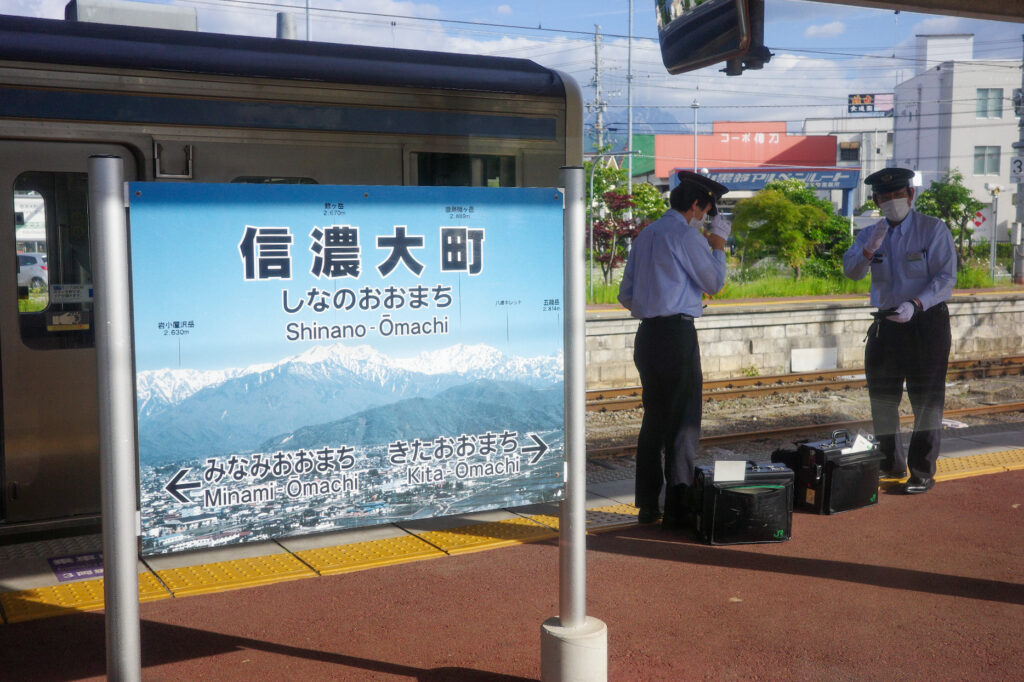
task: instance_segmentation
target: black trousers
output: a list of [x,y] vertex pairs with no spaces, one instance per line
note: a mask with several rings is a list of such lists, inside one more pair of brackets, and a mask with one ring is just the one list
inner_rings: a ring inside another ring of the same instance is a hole
[[[883,318],[871,326],[865,350],[865,368],[875,434],[881,453],[887,457],[882,463],[884,469],[903,470],[909,467],[911,476],[922,478],[934,476],[941,440],[941,424],[945,393],[945,380],[951,343],[950,321],[946,303],[940,303],[926,311],[916,313],[908,323],[897,323]],[[902,398],[904,381],[914,416],[914,424],[909,449],[905,455],[899,425],[898,407]]]
[[[637,446],[635,501],[638,507],[657,507],[663,484],[667,481],[670,493],[682,491],[679,486],[691,486],[701,426],[702,378],[699,347],[693,319],[682,316],[645,319],[641,322],[635,338],[634,359],[643,387],[642,399],[644,413]],[[666,496],[666,513],[679,514],[682,510],[673,509],[683,501],[670,495]]]

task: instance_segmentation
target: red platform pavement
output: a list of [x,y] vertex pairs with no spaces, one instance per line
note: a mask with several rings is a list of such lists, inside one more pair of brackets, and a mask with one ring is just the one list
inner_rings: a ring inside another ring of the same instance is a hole
[[[1024,470],[943,482],[924,496],[882,495],[878,506],[829,517],[794,513],[793,539],[782,544],[711,547],[649,527],[633,526],[588,537],[588,613],[608,624],[609,680],[1023,680],[1024,669]],[[556,542],[543,542],[268,586],[141,604],[143,680],[536,680],[540,669],[540,625],[557,611],[558,553]],[[100,613],[77,613],[0,627],[0,680],[101,679],[105,671],[104,616]]]

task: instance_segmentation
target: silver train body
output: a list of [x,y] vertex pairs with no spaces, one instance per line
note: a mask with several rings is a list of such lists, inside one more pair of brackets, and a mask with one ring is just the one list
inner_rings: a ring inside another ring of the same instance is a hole
[[[88,287],[92,280],[86,172],[89,156],[108,153],[124,158],[126,179],[165,182],[295,182],[331,184],[558,186],[559,167],[582,164],[582,120],[580,91],[572,79],[524,60],[303,42],[0,16],[0,186],[7,208],[0,215],[0,317],[0,383],[2,398],[0,536],[95,523],[100,507],[96,358]],[[16,252],[46,254],[48,285],[20,285]]]

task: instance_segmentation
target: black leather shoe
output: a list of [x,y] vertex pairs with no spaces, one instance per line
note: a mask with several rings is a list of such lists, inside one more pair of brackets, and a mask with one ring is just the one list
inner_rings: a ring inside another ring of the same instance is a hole
[[657,507],[640,507],[638,517],[638,523],[643,524],[649,524],[654,523],[662,519],[662,513]]
[[904,492],[907,494],[921,494],[926,492],[933,488],[935,483],[934,478],[921,478],[913,477],[904,485]]
[[907,471],[905,470],[900,471],[896,470],[891,470],[881,469],[879,473],[879,479],[902,479],[907,477]]

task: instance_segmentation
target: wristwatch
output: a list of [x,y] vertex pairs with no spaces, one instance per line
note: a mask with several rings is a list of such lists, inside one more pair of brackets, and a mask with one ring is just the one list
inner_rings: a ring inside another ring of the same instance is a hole
[[911,300],[912,304],[914,307],[916,312],[923,312],[923,306],[919,300],[915,298]]

